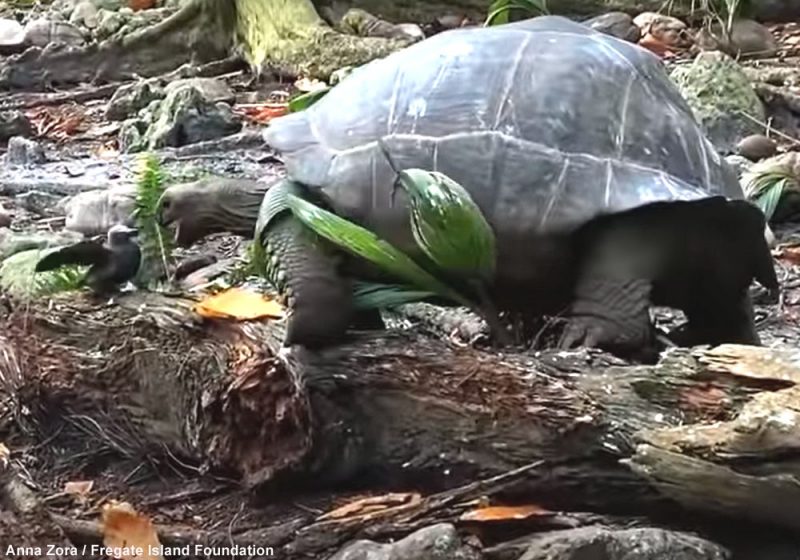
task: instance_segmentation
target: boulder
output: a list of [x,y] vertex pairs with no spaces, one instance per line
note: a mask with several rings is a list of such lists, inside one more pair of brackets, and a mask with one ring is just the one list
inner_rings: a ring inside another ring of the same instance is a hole
[[0,55],[7,55],[17,53],[24,49],[24,44],[25,34],[24,29],[20,23],[13,19],[7,18],[0,18]]
[[366,540],[358,540],[346,546],[336,554],[329,559],[332,560],[480,560],[482,557],[479,551],[464,543],[453,526],[449,524],[442,523],[421,529],[392,544],[381,544]]
[[643,528],[616,530],[600,527],[587,527],[544,533],[533,537],[526,551],[518,560],[665,560],[728,560],[732,554],[725,548],[690,534],[653,528]]
[[187,78],[173,81],[166,85],[164,89],[166,94],[170,94],[179,89],[187,88],[193,88],[198,91],[205,101],[212,103],[222,102],[231,104],[235,102],[236,96],[229,86],[223,80],[214,78]]
[[122,86],[116,90],[106,107],[105,116],[108,120],[124,120],[134,115],[147,106],[152,102],[163,98],[165,94],[164,90],[157,79],[149,79],[140,81]]
[[34,140],[18,136],[14,136],[8,140],[8,148],[6,156],[6,165],[29,167],[43,163],[46,161],[44,150],[40,144]]
[[756,123],[765,121],[765,109],[747,76],[739,65],[729,56],[719,51],[702,52],[690,65],[676,66],[670,75],[691,107],[696,117],[719,152],[725,154],[734,153],[737,145],[744,137],[760,132],[760,126]]
[[700,30],[695,37],[695,43],[700,50],[719,50],[733,57],[772,57],[777,53],[778,47],[776,40],[768,28],[758,22],[747,19],[736,19],[733,24],[729,34],[724,29],[718,22]]
[[610,12],[590,19],[583,22],[584,24],[596,30],[636,44],[640,39],[642,35],[641,29],[634,23],[633,19],[629,14],[622,12]]

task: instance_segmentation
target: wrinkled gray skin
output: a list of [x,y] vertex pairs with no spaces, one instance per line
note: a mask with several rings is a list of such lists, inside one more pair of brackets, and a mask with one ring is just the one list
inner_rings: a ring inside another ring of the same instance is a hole
[[[547,16],[499,27],[460,29],[443,33],[358,69],[308,110],[271,121],[264,140],[283,155],[290,179],[301,186],[302,195],[367,228],[413,256],[421,257],[410,230],[405,192],[393,189],[394,173],[376,142],[381,139],[398,168],[416,167],[443,172],[465,187],[493,227],[497,240],[497,271],[489,294],[499,309],[521,311],[534,316],[567,312],[571,319],[561,345],[584,344],[612,349],[639,349],[653,342],[648,310],[651,304],[678,306],[690,315],[689,341],[758,343],[746,290],[755,276],[772,291],[778,287],[766,242],[763,215],[745,201],[735,174],[715,152],[657,58],[648,51],[560,17]],[[358,266],[306,232],[288,212],[276,212],[268,192],[255,233],[270,253],[270,274],[289,296],[291,310],[286,345],[322,346],[341,340],[354,315],[347,279],[353,276],[376,278],[368,267]]]
[[160,202],[160,220],[163,225],[175,225],[175,241],[180,245],[186,246],[207,235],[224,232],[250,237],[254,236],[255,219],[269,184],[252,180],[217,177],[209,177],[197,181],[170,186],[165,192]]

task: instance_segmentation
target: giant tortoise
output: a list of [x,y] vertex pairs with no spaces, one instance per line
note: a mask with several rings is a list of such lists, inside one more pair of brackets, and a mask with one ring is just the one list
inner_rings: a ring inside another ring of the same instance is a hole
[[[411,232],[406,194],[395,187],[395,168],[419,168],[442,172],[462,185],[482,210],[497,239],[497,265],[489,295],[498,308],[539,316],[567,312],[568,324],[560,343],[634,349],[652,342],[651,305],[676,307],[687,314],[690,343],[759,343],[748,289],[753,279],[775,292],[778,288],[761,211],[745,200],[735,173],[717,154],[657,58],[644,49],[555,15],[500,26],[447,31],[359,68],[310,108],[273,120],[264,132],[265,141],[283,156],[290,181],[281,181],[267,191],[256,235],[271,257],[270,272],[288,297],[290,312],[285,343],[315,347],[338,342],[355,319],[350,281],[355,273],[369,276],[371,270],[311,234],[290,212],[274,206],[288,188],[367,228],[413,256],[422,256]],[[167,190],[162,211],[163,223],[177,223],[185,242],[193,240],[218,223],[246,220],[251,228],[257,223],[252,200],[234,188],[206,194],[194,186]]]

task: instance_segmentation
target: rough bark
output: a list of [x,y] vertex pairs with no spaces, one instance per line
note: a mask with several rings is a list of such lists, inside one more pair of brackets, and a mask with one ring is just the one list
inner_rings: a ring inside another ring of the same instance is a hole
[[[117,306],[100,306],[74,294],[47,303],[7,301],[2,326],[1,378],[5,380],[12,418],[54,446],[84,445],[132,457],[165,453],[239,477],[248,485],[267,491],[291,481],[303,487],[357,482],[375,487],[419,487],[437,490],[542,461],[513,492],[541,504],[601,512],[650,513],[665,511],[672,500],[703,514],[726,515],[800,529],[800,486],[796,480],[800,398],[798,358],[762,349],[751,355],[734,346],[693,356],[689,351],[674,351],[655,367],[626,367],[605,354],[493,354],[411,332],[362,333],[350,343],[319,354],[298,350],[277,358],[283,325],[273,322],[197,321],[189,301],[150,294],[119,297]],[[766,379],[750,379],[740,371],[733,378],[724,360],[759,371],[759,359],[773,368]]]

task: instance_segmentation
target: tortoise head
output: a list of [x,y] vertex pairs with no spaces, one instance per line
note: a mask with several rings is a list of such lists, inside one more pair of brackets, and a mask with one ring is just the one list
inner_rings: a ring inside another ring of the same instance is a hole
[[207,236],[216,233],[229,233],[252,238],[261,201],[268,185],[255,181],[214,177],[193,182],[175,185],[166,189],[159,202],[158,209],[158,220],[161,225],[174,228],[174,241],[181,247],[189,246]]

